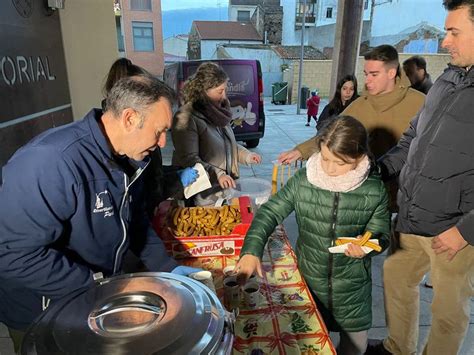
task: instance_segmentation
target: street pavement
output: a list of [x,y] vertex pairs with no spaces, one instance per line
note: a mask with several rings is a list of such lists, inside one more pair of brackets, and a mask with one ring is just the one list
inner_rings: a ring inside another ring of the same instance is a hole
[[[273,161],[277,159],[279,153],[292,148],[297,144],[311,137],[316,133],[314,119],[309,127],[305,127],[306,119],[305,110],[301,110],[301,115],[296,115],[296,105],[273,105],[267,97],[265,101],[266,123],[265,136],[261,140],[259,146],[251,150],[259,153],[262,157],[262,164],[248,167],[242,166],[240,171],[242,177],[256,177],[271,181]],[[382,276],[382,265],[386,257],[385,253],[373,258],[372,268],[373,282],[373,327],[369,332],[369,338],[380,339],[384,338],[387,334],[384,310]],[[418,351],[421,352],[431,324],[430,304],[433,296],[432,290],[420,285],[420,318]],[[474,355],[474,301],[471,301],[471,316],[470,325],[460,355]],[[6,327],[0,323],[0,355],[14,355]],[[284,224],[293,247],[298,234],[294,215],[289,215]],[[173,149],[171,139],[168,139],[167,147],[162,150],[164,165],[170,164]],[[337,344],[338,334],[331,334],[333,340]],[[322,100],[322,105],[326,104],[327,100]]]

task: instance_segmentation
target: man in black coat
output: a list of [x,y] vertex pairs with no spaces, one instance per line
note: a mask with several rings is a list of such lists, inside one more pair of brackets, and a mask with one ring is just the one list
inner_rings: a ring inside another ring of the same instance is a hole
[[400,239],[401,249],[386,259],[384,266],[384,282],[387,323],[389,335],[383,342],[369,347],[368,354],[417,354],[419,303],[419,284],[425,272],[431,272],[433,286],[432,325],[423,354],[457,354],[461,347],[470,319],[470,300],[473,293],[474,265],[474,147],[471,140],[474,135],[474,68],[474,0],[444,0],[443,4],[448,10],[445,26],[447,33],[442,45],[451,54],[451,62],[446,70],[438,79],[428,93],[424,107],[413,120],[396,147],[379,160],[385,177],[399,176],[398,206],[399,210],[397,229],[401,234]]

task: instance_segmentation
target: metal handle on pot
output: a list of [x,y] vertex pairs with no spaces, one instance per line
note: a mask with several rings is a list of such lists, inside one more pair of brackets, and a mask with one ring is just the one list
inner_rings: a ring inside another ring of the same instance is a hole
[[118,306],[114,308],[111,308],[94,313],[89,316],[90,319],[97,319],[112,314],[121,312],[132,311],[139,311],[153,314],[158,315],[162,313],[162,309],[158,306],[146,304],[135,304],[137,305]]
[[[163,318],[166,313],[166,304],[162,298],[158,295],[150,292],[142,291],[117,295],[105,300],[102,304],[90,313],[88,317],[88,323],[91,330],[100,335],[105,336],[113,336],[117,334],[124,334],[133,335],[145,331],[154,326]],[[146,314],[149,316],[143,317],[140,316]]]

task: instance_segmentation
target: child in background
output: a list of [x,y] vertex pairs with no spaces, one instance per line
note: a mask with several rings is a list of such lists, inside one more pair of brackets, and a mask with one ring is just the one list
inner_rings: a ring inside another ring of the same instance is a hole
[[329,330],[340,332],[340,342],[337,350],[338,354],[364,354],[367,345],[368,331],[372,324],[371,273],[371,257],[378,254],[375,250],[366,254],[359,245],[350,243],[344,253],[333,254],[328,251],[329,247],[335,246],[335,239],[346,237],[359,237],[369,230],[378,241],[383,250],[389,245],[390,222],[387,193],[379,176],[372,168],[368,150],[366,130],[360,122],[349,116],[340,116],[326,125],[316,138],[319,151],[310,157],[305,168],[298,170],[284,187],[257,211],[244,243],[236,269],[240,278],[245,279],[255,272],[262,276],[261,258],[268,238],[274,230],[292,211],[296,212],[299,234],[295,248],[299,268],[307,283]]
[[307,99],[306,103],[307,107],[307,122],[305,126],[310,126],[310,125],[311,118],[312,116],[317,124],[317,116],[319,108],[320,101],[320,97],[317,95],[317,91],[312,91],[311,93],[311,97]]

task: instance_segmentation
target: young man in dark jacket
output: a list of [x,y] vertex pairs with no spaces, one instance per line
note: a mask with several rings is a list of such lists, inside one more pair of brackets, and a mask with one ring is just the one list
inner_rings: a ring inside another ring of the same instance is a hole
[[398,199],[399,211],[397,229],[400,233],[401,250],[387,258],[384,264],[384,281],[387,322],[389,333],[388,338],[370,350],[368,354],[416,354],[417,348],[419,301],[419,283],[426,272],[430,270],[433,284],[432,325],[423,354],[458,354],[470,320],[470,302],[473,291],[474,259],[474,146],[471,141],[474,134],[473,112],[474,108],[474,2],[470,0],[445,0],[444,5],[448,10],[445,26],[447,33],[442,45],[451,54],[451,63],[429,91],[424,107],[414,119],[396,147],[381,159],[386,176],[399,176],[399,190]]
[[162,147],[166,144],[166,131],[170,128],[172,119],[171,106],[174,96],[173,91],[160,81],[148,75],[138,75],[119,80],[107,95],[107,111],[93,109],[80,121],[46,131],[18,150],[3,169],[3,181],[0,191],[0,321],[6,324],[15,335],[22,331],[50,304],[76,290],[93,285],[95,274],[101,272],[105,278],[120,273],[124,255],[128,249],[140,258],[150,271],[182,271],[175,261],[167,256],[163,244],[151,227],[144,211],[141,175],[148,163],[148,156],[157,146]]

